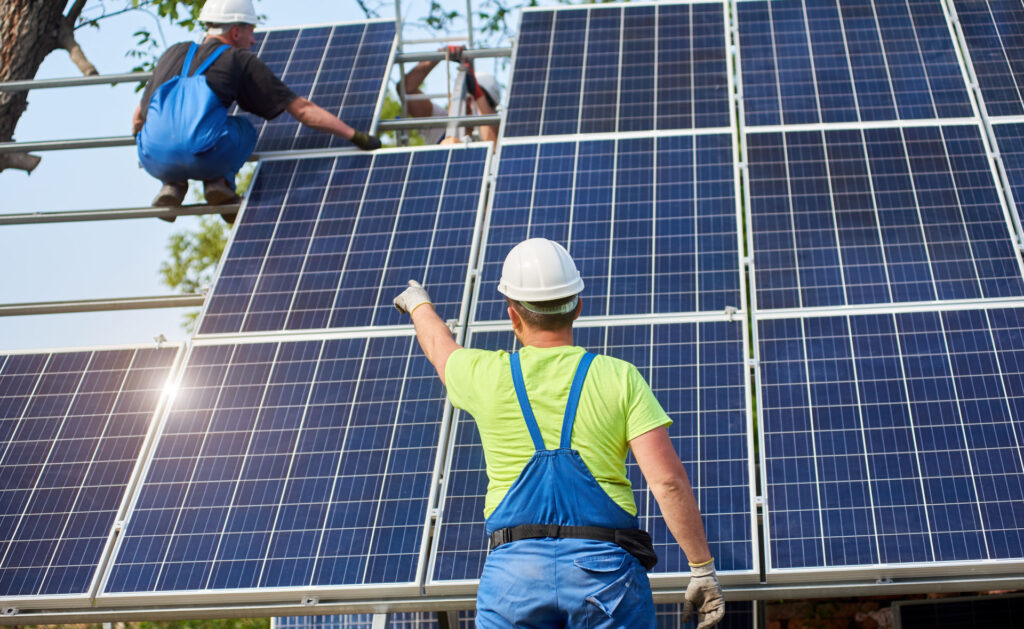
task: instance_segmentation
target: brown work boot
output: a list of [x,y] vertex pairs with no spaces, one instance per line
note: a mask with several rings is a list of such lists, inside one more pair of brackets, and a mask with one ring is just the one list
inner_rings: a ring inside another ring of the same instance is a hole
[[232,203],[238,203],[241,199],[235,192],[234,188],[225,178],[216,178],[218,179],[204,181],[204,195],[208,205],[222,205]]
[[[188,190],[188,181],[173,182],[165,183],[160,190],[157,196],[153,199],[152,204],[155,207],[179,207],[185,196]],[[176,216],[158,217],[162,220],[169,222],[174,222]]]

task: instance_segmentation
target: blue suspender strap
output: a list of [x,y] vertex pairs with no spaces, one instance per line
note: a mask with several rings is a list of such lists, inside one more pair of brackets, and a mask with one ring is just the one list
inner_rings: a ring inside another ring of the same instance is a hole
[[188,73],[190,68],[196,51],[198,47],[196,43],[192,42],[189,49],[183,64],[180,76],[184,78],[188,77]]
[[544,442],[530,404],[525,387],[520,361],[519,352],[510,354],[510,364],[514,386],[521,410],[537,451],[546,450]]
[[587,351],[582,357],[575,373],[565,411],[561,432],[560,449],[569,449],[571,446],[571,437],[575,418],[582,389],[587,373],[592,362],[596,355]]
[[228,44],[223,44],[209,55],[197,69],[193,76],[198,75],[202,75],[222,53],[230,47]]

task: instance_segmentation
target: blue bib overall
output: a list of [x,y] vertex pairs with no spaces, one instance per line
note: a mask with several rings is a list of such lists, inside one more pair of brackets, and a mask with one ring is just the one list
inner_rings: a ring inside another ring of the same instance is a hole
[[[489,554],[482,574],[477,599],[477,627],[488,629],[500,627],[634,629],[654,628],[655,618],[647,572],[636,558],[613,542],[588,539],[550,538],[522,539],[498,546]],[[519,403],[536,451],[485,524],[488,536],[501,529],[530,524],[551,524],[625,529],[636,528],[637,519],[612,500],[589,471],[577,450],[571,448],[572,431],[581,390],[594,355],[586,352],[576,370],[563,419],[559,448],[547,451],[526,392],[518,353],[510,355],[512,375]]]
[[145,124],[136,138],[140,162],[149,174],[166,183],[182,181],[190,179],[211,180],[223,177],[233,185],[237,171],[251,155],[258,135],[250,121],[238,116],[229,116],[226,108],[207,83],[203,74],[230,45],[224,44],[208,56],[190,77],[188,73],[198,46],[192,42],[183,64],[181,72],[155,89],[147,109]]

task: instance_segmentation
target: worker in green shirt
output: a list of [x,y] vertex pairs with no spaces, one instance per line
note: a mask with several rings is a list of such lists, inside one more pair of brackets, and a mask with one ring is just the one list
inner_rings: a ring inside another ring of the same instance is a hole
[[684,617],[699,609],[699,629],[715,626],[724,615],[724,600],[690,483],[665,428],[672,423],[633,364],[590,352],[573,344],[573,322],[581,313],[583,282],[573,260],[561,244],[538,237],[516,245],[506,257],[498,290],[505,295],[514,332],[523,347],[516,353],[461,348],[435,311],[427,291],[415,281],[393,301],[399,310],[410,314],[422,349],[444,382],[453,405],[473,415],[480,433],[489,481],[484,512],[491,547],[478,587],[476,624],[482,628],[526,627],[655,628],[655,614],[647,572],[657,561],[649,535],[638,528],[632,489],[626,474],[625,458],[630,449],[660,506],[667,524],[690,561],[691,575],[685,596]]

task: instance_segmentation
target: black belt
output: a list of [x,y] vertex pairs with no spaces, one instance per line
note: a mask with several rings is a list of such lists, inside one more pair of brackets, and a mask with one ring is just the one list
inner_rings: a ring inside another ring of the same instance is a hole
[[601,527],[524,524],[495,531],[490,537],[490,546],[492,550],[504,544],[524,539],[543,538],[573,538],[612,542],[618,545],[631,554],[648,570],[655,566],[658,560],[649,534],[645,531],[637,528],[625,529],[614,529]]

